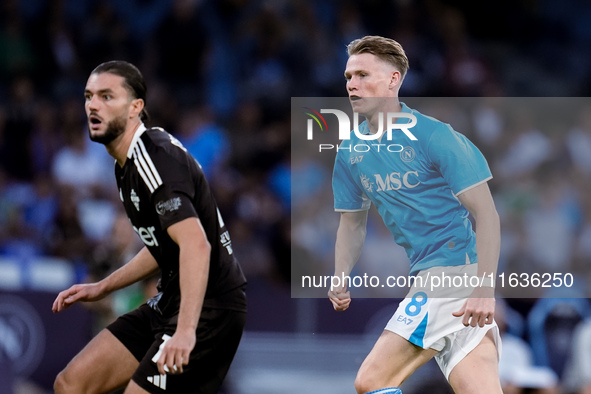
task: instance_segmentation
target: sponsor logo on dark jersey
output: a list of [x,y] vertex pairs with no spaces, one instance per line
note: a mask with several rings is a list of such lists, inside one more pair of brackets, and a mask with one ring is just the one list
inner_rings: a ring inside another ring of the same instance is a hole
[[172,212],[178,210],[181,206],[181,198],[179,197],[175,197],[165,201],[161,201],[156,204],[156,210],[159,215],[163,215],[167,212]]

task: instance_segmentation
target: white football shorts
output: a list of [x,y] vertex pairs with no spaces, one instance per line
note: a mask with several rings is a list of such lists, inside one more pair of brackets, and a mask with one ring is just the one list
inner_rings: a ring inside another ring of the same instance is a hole
[[[423,279],[417,279],[406,297],[399,305],[396,311],[386,326],[386,330],[396,333],[412,343],[425,349],[431,348],[438,351],[435,358],[447,380],[453,368],[471,351],[479,344],[489,330],[493,330],[493,335],[496,343],[499,360],[501,352],[501,343],[500,334],[496,322],[480,327],[465,327],[462,322],[463,317],[456,317],[451,314],[460,310],[473,290],[469,282],[469,278],[477,275],[478,264],[470,264],[461,266],[441,267],[434,267],[420,272],[417,276]],[[433,277],[440,278],[433,281]]]

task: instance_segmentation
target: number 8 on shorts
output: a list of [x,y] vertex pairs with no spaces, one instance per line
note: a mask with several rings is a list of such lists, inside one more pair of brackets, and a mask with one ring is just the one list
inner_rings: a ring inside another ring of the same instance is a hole
[[428,296],[425,292],[421,291],[414,294],[412,298],[410,303],[406,306],[405,311],[408,316],[413,317],[419,315],[421,311],[422,306],[427,303]]

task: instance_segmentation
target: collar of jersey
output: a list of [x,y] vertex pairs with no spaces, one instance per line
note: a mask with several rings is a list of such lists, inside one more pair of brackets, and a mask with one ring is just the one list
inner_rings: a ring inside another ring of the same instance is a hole
[[143,123],[142,122],[136,130],[133,137],[129,148],[127,154],[127,158],[131,159],[132,157],[133,149],[137,143],[137,141],[141,136],[147,129]]
[[[359,132],[364,135],[366,135],[370,134],[370,131],[368,125],[367,120],[364,120],[359,126]],[[401,106],[401,112],[407,113],[411,113],[412,111],[404,102],[400,102]],[[400,119],[397,119],[395,123],[399,123]]]

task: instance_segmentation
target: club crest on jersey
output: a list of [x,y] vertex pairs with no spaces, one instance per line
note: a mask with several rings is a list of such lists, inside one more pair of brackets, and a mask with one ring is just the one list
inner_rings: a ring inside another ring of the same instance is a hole
[[156,204],[156,210],[159,215],[163,215],[167,212],[170,212],[175,211],[179,209],[181,205],[181,199],[180,197],[176,197],[170,199],[166,201],[161,201]]
[[132,189],[130,194],[130,198],[132,202],[138,211],[140,210],[140,200],[136,193],[134,189]]
[[407,146],[400,152],[400,156],[401,160],[408,163],[413,161],[414,160],[416,155],[414,150],[411,146]]
[[360,178],[362,185],[366,191],[371,192],[373,192],[374,183],[366,176],[364,174],[360,174]]

